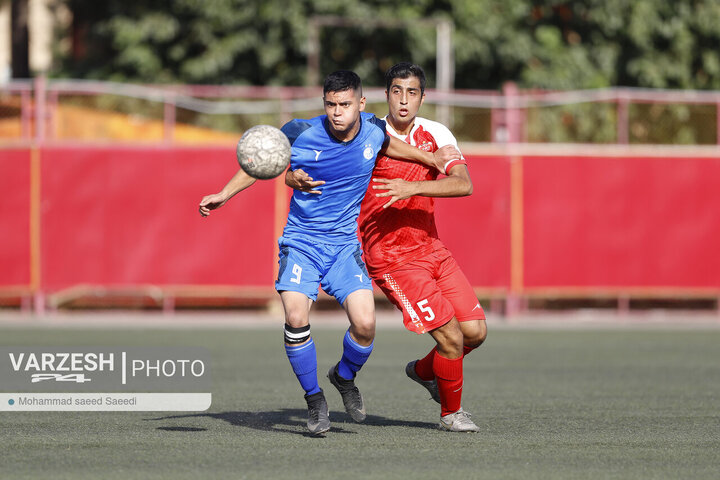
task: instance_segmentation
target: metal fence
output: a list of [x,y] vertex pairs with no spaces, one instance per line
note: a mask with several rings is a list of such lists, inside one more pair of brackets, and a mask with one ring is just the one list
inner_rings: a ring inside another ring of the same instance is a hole
[[[47,79],[40,77],[33,80],[16,80],[0,85],[0,145],[16,142],[131,142],[177,144],[230,142],[251,125],[263,123],[279,126],[293,117],[304,118],[322,113],[321,89],[306,87],[204,86],[150,86],[96,81]],[[720,91],[686,91],[615,88],[555,92],[518,89],[514,84],[507,84],[502,91],[450,91],[428,90],[421,114],[427,118],[445,120],[461,142],[506,143],[673,144],[696,145],[720,145]],[[368,104],[366,110],[381,116],[387,111],[383,89],[369,88],[365,91]]]

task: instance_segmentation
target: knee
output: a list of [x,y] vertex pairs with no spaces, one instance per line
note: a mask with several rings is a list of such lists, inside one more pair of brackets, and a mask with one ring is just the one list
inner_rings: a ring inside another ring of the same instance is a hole
[[366,346],[373,342],[375,335],[375,319],[373,314],[369,316],[354,320],[350,327],[350,333],[354,340],[361,345]]
[[285,323],[294,328],[304,327],[309,324],[309,319],[307,313],[301,309],[286,309],[285,314]]
[[366,346],[371,344],[375,335],[375,316],[374,301],[371,290],[359,290],[349,295],[343,304],[344,310],[345,308],[350,324],[350,332],[353,339],[361,345]]
[[476,348],[480,346],[486,340],[487,336],[487,328],[485,322],[480,322],[477,328],[474,328],[468,331],[463,331],[463,342],[464,346],[472,348]]
[[456,321],[441,328],[443,330],[434,336],[438,346],[438,351],[442,357],[453,359],[462,357],[463,353],[463,334]]

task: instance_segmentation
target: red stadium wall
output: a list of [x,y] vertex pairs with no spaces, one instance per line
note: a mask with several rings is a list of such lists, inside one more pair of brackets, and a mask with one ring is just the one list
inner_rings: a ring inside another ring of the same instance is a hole
[[[272,289],[276,266],[276,240],[287,209],[287,192],[279,181],[261,181],[204,220],[196,211],[201,196],[220,190],[237,168],[232,148],[111,147],[58,147],[0,150],[0,185],[3,195],[0,211],[0,295],[14,292],[55,294],[80,285],[105,288],[141,286],[205,288]],[[467,155],[474,184],[474,195],[458,199],[437,199],[436,207],[439,232],[479,293],[495,296],[568,294],[609,291],[720,292],[720,256],[716,247],[720,232],[720,189],[720,156],[679,156],[624,154],[507,154],[499,152]]]
[[0,289],[30,288],[31,283],[31,233],[30,229],[31,179],[31,153],[28,149],[16,150],[0,150],[0,194],[3,198],[0,202]]
[[451,251],[471,283],[481,290],[506,292],[510,285],[511,246],[510,235],[510,172],[507,158],[499,156],[467,156],[468,163],[473,182],[473,194],[468,197],[435,199],[436,221],[440,237]]
[[[41,207],[36,214],[39,218],[38,289],[49,294],[79,285],[104,287],[202,285],[232,285],[251,287],[271,285],[273,278],[275,224],[273,214],[275,190],[272,182],[258,182],[251,195],[241,195],[209,218],[201,218],[196,208],[202,196],[219,190],[234,173],[234,151],[226,148],[89,148],[46,148],[38,150]],[[30,195],[30,152],[1,151],[0,180],[5,199],[0,212],[2,264],[0,286],[21,285],[33,290],[29,226],[33,214],[27,206]]]
[[217,284],[264,285],[272,280],[273,232],[272,210],[274,190],[271,183],[260,183],[250,195],[241,196],[206,220],[198,215],[197,206],[202,196],[219,190],[234,173],[234,151],[226,149],[109,149],[48,149],[42,151],[42,192],[43,197],[42,230],[43,286],[52,291],[80,283],[107,285],[150,284]]
[[720,288],[720,253],[718,249],[720,234],[720,158],[647,157],[613,158],[592,156],[584,157],[535,157],[523,158],[524,238],[524,286],[529,289],[541,287],[622,288]]

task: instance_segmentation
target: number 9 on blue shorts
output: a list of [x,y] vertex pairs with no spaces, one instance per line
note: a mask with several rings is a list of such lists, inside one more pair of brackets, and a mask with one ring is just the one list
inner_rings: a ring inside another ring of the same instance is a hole
[[359,243],[339,245],[320,243],[280,237],[279,242],[279,265],[278,278],[275,285],[276,291],[296,291],[304,294],[314,302],[317,298],[319,286],[327,293],[335,298],[342,305],[349,294],[357,290],[364,289],[372,290],[372,285],[363,261],[361,257],[361,248]]

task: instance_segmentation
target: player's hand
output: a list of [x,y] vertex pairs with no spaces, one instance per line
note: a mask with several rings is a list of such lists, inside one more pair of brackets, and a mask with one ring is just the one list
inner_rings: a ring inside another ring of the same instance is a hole
[[383,208],[387,208],[395,202],[409,198],[415,194],[413,187],[413,182],[406,181],[402,179],[391,179],[373,178],[372,181],[376,183],[371,187],[375,190],[385,190],[384,192],[375,194],[376,197],[391,197],[389,201],[383,205]]
[[300,168],[293,171],[289,170],[286,172],[285,181],[286,185],[296,190],[314,194],[321,194],[321,190],[316,190],[315,188],[326,183],[325,181],[320,180],[316,181]]
[[226,203],[228,199],[221,193],[204,196],[199,205],[199,212],[203,217],[207,217],[210,213],[210,211],[218,208],[222,206]]
[[435,161],[436,167],[440,172],[440,173],[446,174],[444,167],[451,161],[456,160],[460,160],[462,157],[458,149],[453,145],[447,145],[436,150],[433,154]]

